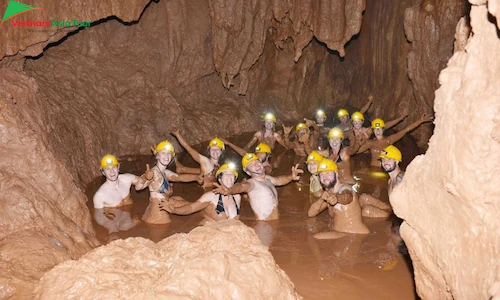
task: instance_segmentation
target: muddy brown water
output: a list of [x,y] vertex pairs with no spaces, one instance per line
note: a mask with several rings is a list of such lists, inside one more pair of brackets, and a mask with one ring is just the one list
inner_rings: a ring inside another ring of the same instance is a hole
[[[396,238],[391,229],[394,218],[387,220],[363,219],[372,232],[367,235],[351,235],[335,240],[315,240],[312,234],[329,230],[331,223],[331,219],[326,211],[313,218],[307,218],[307,210],[314,199],[310,198],[308,191],[309,174],[304,167],[303,183],[291,183],[286,186],[278,188],[280,220],[273,222],[256,221],[247,201],[242,201],[241,214],[241,221],[254,229],[261,240],[268,247],[279,267],[285,271],[294,283],[297,290],[305,299],[417,299],[409,256],[397,246]],[[152,225],[141,222],[134,228],[109,235],[107,229],[99,225],[93,220],[98,239],[104,244],[116,238],[141,237],[157,242],[176,233],[186,233],[196,227],[202,218],[201,213],[196,213],[188,216],[171,215],[172,223],[164,225]],[[354,173],[360,180],[360,192],[379,194],[381,200],[388,202],[387,189],[387,177],[379,170],[369,167],[370,159],[368,155],[362,154],[353,158]],[[128,172],[139,175],[144,171],[146,162],[154,166],[154,158],[149,156],[120,157],[121,173]],[[195,202],[204,192],[196,183],[174,183],[174,194]],[[149,202],[147,189],[137,192],[132,188],[132,197],[134,201],[130,211],[130,217],[140,219]],[[289,174],[294,157],[293,151],[281,152],[280,167],[273,171],[273,175]],[[89,184],[86,191],[89,210],[93,216],[92,196],[104,180],[101,176]],[[176,157],[185,165],[196,167],[196,163],[182,153]],[[229,149],[226,153],[226,160],[240,161],[239,157]],[[249,136],[231,140],[234,144],[243,145]],[[205,147],[199,144],[196,148],[201,154]],[[240,181],[243,175],[240,169]]]

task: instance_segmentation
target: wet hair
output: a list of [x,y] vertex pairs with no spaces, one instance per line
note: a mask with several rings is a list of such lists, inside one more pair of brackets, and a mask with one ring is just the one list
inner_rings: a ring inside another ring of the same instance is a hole
[[[224,161],[225,157],[224,154],[225,154],[225,150],[219,148],[221,151],[221,155],[218,160],[218,162]],[[210,148],[212,147],[208,147],[205,151],[205,156],[210,159],[211,158],[210,153]]]

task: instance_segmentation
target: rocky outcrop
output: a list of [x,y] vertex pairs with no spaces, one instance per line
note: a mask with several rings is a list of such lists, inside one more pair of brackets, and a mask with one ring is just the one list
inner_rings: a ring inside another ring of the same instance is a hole
[[179,299],[301,299],[289,278],[276,264],[269,250],[263,246],[254,231],[239,221],[228,220],[210,223],[194,229],[188,234],[175,234],[156,244],[149,240],[141,238],[129,238],[125,240],[118,240],[94,250],[77,261],[69,261],[59,265],[42,277],[36,291],[36,299],[67,299],[77,295],[81,299],[113,298],[118,299],[158,299],[162,298]]
[[427,154],[418,157],[409,165],[402,185],[394,190],[390,200],[396,214],[405,220],[401,228],[401,234],[408,247],[413,263],[418,294],[425,299],[498,299],[499,295],[500,268],[498,257],[500,250],[500,202],[500,193],[496,187],[500,185],[497,171],[500,166],[499,156],[500,150],[500,103],[499,80],[500,60],[497,55],[500,50],[500,40],[498,36],[498,28],[488,13],[487,4],[472,5],[470,16],[472,33],[464,50],[456,52],[440,75],[439,79],[441,86],[437,91],[434,107],[436,112],[435,129]]

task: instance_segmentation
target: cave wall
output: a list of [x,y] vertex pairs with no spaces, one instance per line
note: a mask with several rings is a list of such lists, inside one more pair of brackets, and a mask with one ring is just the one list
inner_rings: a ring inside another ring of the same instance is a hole
[[499,87],[500,57],[500,26],[496,26],[499,15],[493,10],[488,13],[488,8],[498,7],[499,2],[474,1],[470,15],[472,34],[469,40],[465,25],[458,26],[457,45],[466,44],[465,48],[459,47],[439,77],[440,87],[436,92],[434,107],[436,116],[434,132],[427,152],[413,160],[408,168],[401,186],[395,189],[390,199],[396,214],[404,220],[401,229],[401,234],[409,250],[414,267],[417,292],[424,299],[499,299],[500,295],[500,201],[500,193],[497,188],[500,184],[497,171],[500,166],[500,93]]

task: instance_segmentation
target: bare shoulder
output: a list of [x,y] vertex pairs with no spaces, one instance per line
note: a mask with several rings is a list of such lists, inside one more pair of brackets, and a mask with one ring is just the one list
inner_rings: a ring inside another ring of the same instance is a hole
[[348,184],[343,184],[339,187],[338,192],[339,193],[341,193],[345,191],[351,191],[352,193],[353,189],[352,186]]
[[119,178],[121,182],[132,183],[133,181],[137,176],[133,174],[128,173],[124,173],[119,175]]
[[199,198],[198,202],[199,201],[203,203],[209,202],[213,202],[218,200],[219,194],[216,194],[211,191],[205,193]]

